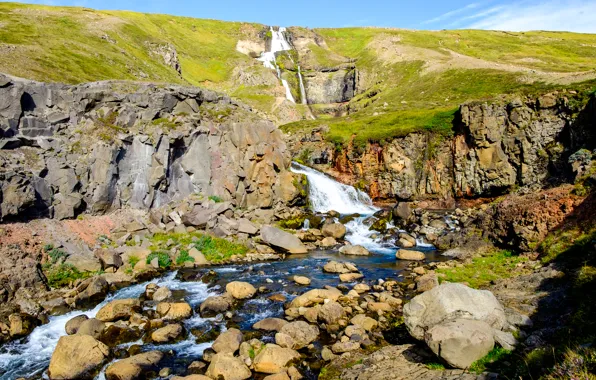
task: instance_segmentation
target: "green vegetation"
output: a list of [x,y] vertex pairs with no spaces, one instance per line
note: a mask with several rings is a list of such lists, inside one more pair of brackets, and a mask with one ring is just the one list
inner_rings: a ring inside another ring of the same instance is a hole
[[153,251],[147,256],[146,263],[149,264],[156,258],[158,259],[158,264],[160,268],[167,268],[171,266],[172,262],[167,252],[159,251]]
[[296,230],[301,228],[304,226],[304,222],[306,218],[306,216],[300,216],[298,217],[282,220],[278,223],[278,226],[284,229]]
[[128,260],[128,262],[132,269],[133,268],[134,268],[139,261],[140,263],[140,258],[134,255],[131,255]]
[[496,279],[512,277],[520,273],[515,271],[517,264],[527,261],[527,257],[518,256],[509,251],[502,251],[496,251],[486,256],[473,258],[471,263],[465,264],[461,267],[445,269],[437,269],[437,273],[442,274],[439,278],[443,281],[468,283],[471,288],[480,288],[488,285]]
[[431,369],[432,370],[445,370],[445,368],[444,364],[440,363],[432,362],[434,363],[429,363],[425,364],[427,368]]
[[82,272],[72,265],[68,264],[61,264],[51,265],[47,264],[43,266],[43,271],[48,281],[48,284],[50,287],[55,289],[67,286],[71,283],[79,279],[84,279],[92,276],[94,273],[86,272]]
[[151,239],[152,242],[151,251],[155,253],[162,252],[172,247],[165,244],[170,240],[173,244],[182,247],[181,252],[177,260],[179,266],[178,260],[185,260],[180,258],[180,256],[184,257],[184,250],[188,256],[188,250],[195,248],[203,253],[206,259],[215,263],[227,260],[234,256],[243,256],[248,252],[248,248],[244,245],[232,242],[225,239],[214,237],[196,232],[191,233],[167,233],[155,234]]
[[184,263],[189,262],[194,263],[195,261],[195,259],[188,254],[190,253],[186,250],[181,250],[177,258],[176,259],[176,265],[180,265],[178,266],[184,265]]
[[210,196],[209,195],[208,199],[211,200],[216,203],[220,203],[223,202],[223,199],[218,196],[214,195]]
[[480,359],[474,363],[470,366],[469,370],[473,372],[480,373],[491,370],[491,365],[496,362],[502,360],[510,355],[511,351],[509,351],[501,347],[494,347],[484,358]]

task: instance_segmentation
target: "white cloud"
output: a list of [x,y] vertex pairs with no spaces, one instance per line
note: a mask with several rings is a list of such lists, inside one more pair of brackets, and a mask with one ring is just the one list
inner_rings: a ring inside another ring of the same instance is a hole
[[545,30],[596,33],[596,0],[550,0],[548,1],[525,1],[506,4],[496,11],[490,12],[481,12],[474,16],[469,16],[459,19],[457,23],[472,19],[477,20],[466,25],[465,28],[516,31]]
[[422,22],[422,24],[431,24],[439,22],[453,17],[454,16],[467,12],[473,9],[477,8],[482,4],[478,3],[471,3],[461,8],[451,11],[445,13],[437,17]]

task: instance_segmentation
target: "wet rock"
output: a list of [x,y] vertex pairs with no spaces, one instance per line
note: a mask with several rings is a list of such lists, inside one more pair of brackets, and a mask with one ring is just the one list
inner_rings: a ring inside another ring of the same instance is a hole
[[235,281],[227,284],[226,287],[226,292],[230,294],[233,298],[238,299],[246,299],[251,298],[255,295],[256,291],[255,287],[249,283],[245,282]]
[[158,329],[151,334],[151,339],[155,342],[160,343],[164,343],[171,342],[176,340],[182,335],[183,329],[181,325],[177,324],[171,324],[164,327]]
[[211,378],[203,375],[197,374],[193,374],[191,375],[185,376],[183,377],[179,376],[175,376],[170,379],[172,380],[212,380]]
[[323,303],[327,299],[335,301],[342,295],[341,291],[335,288],[330,288],[326,289],[313,289],[297,297],[290,303],[290,307],[292,308],[307,307],[319,303]]
[[436,324],[451,320],[464,318],[483,321],[498,330],[502,330],[507,322],[503,307],[490,291],[472,289],[462,284],[454,283],[445,283],[417,296],[404,306],[403,312],[405,325],[412,336],[420,340],[424,339],[424,333]]
[[369,332],[373,330],[378,326],[378,322],[375,320],[362,314],[359,314],[352,318],[350,322],[354,325],[360,327]]
[[492,327],[483,321],[466,319],[457,319],[451,321],[435,325],[427,331],[424,337],[426,342],[433,352],[444,360],[453,367],[458,368],[468,368],[471,364],[487,355],[494,347],[493,331]]
[[302,276],[293,276],[293,281],[298,284],[301,285],[310,285],[311,281],[308,277]]
[[267,344],[256,356],[253,361],[254,371],[261,373],[275,374],[286,370],[293,361],[300,359],[300,354],[295,350],[288,348],[283,348],[277,345],[271,344]]
[[[299,349],[305,347],[316,340],[319,334],[319,330],[317,326],[311,325],[303,321],[298,321],[289,323],[283,326],[280,331],[275,337],[276,343],[282,347],[295,349]],[[291,340],[287,339],[288,336]]]
[[110,302],[101,308],[97,313],[96,318],[104,322],[112,322],[121,319],[128,319],[135,313],[141,311],[141,302],[137,299],[123,299],[119,300],[115,300]]
[[267,376],[262,380],[291,380],[287,373],[285,372],[281,372],[279,373]]
[[157,305],[156,310],[161,317],[164,321],[178,321],[192,317],[192,310],[191,306],[187,303],[183,302],[173,303],[162,302]]
[[326,237],[320,242],[321,247],[326,248],[328,248],[336,246],[338,244],[335,238],[331,237]]
[[48,375],[51,380],[61,380],[85,378],[93,378],[94,375],[107,360],[110,354],[110,350],[107,346],[88,335],[72,335],[70,336],[64,336],[60,338],[50,361]]
[[422,261],[426,258],[424,254],[424,253],[418,251],[414,251],[403,249],[401,249],[396,252],[396,258],[402,260],[418,261]]
[[65,326],[65,330],[68,335],[72,335],[76,334],[79,328],[83,322],[89,319],[87,315],[84,314],[74,317],[67,322]]
[[163,353],[159,351],[152,351],[140,354],[121,360],[107,367],[105,372],[106,380],[134,380],[141,379],[144,373],[152,370],[156,370],[159,363],[163,357]]
[[339,277],[341,282],[353,282],[364,277],[365,276],[359,273],[341,273]]
[[370,255],[370,252],[365,248],[359,245],[347,245],[340,248],[339,252],[345,255],[362,256],[366,256]]
[[169,300],[172,296],[172,292],[166,287],[162,287],[158,289],[152,294],[151,300],[152,299],[156,302],[163,302]]
[[251,371],[241,359],[233,357],[232,354],[226,353],[220,353],[215,355],[211,359],[210,364],[207,370],[206,375],[212,379],[233,380],[242,380],[249,379],[252,375]]
[[280,331],[282,327],[288,323],[286,320],[278,318],[267,318],[258,322],[253,325],[253,329],[255,329],[267,331]]
[[188,373],[193,374],[200,374],[207,366],[204,362],[200,361],[195,361],[191,363],[188,368]]
[[220,313],[223,313],[229,310],[232,306],[232,299],[228,296],[224,295],[222,296],[212,296],[207,298],[200,306],[200,313],[202,317],[212,317]]
[[281,230],[277,228],[270,226],[263,226],[261,229],[261,237],[264,242],[271,246],[276,247],[288,252],[288,253],[299,254],[307,253],[307,249],[297,237],[287,232]]
[[220,334],[213,344],[212,346],[213,350],[217,353],[228,353],[233,354],[239,349],[240,345],[243,341],[243,335],[241,331],[234,328],[232,328]]
[[95,318],[91,318],[82,322],[76,333],[78,335],[87,335],[91,336],[96,339],[100,339],[105,328],[105,323]]
[[346,228],[343,224],[339,223],[328,223],[323,226],[321,230],[322,234],[327,237],[331,237],[335,239],[343,239],[347,232]]
[[329,273],[337,273],[341,274],[343,273],[358,272],[358,270],[355,265],[354,265],[350,263],[342,263],[334,261],[329,261],[331,262],[326,263],[323,268],[323,271]]
[[77,307],[83,307],[90,306],[103,300],[106,296],[109,290],[109,286],[107,282],[102,276],[97,276],[83,281],[77,288],[78,293],[75,298],[75,303]]

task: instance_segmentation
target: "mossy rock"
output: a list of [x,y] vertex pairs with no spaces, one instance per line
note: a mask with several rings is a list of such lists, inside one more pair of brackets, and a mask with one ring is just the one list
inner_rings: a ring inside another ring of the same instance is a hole
[[371,231],[376,231],[382,233],[386,232],[387,228],[387,220],[383,219],[377,219],[371,226],[369,229]]

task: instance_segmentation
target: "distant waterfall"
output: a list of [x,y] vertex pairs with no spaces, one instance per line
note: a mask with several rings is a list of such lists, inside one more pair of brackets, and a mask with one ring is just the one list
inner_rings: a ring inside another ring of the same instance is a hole
[[[281,26],[276,32],[273,27],[270,27],[271,39],[271,44],[269,52],[263,52],[261,56],[258,60],[263,62],[264,66],[273,70],[276,70],[277,75],[285,89],[286,93],[286,98],[291,102],[296,103],[287,80],[282,79],[281,72],[276,60],[276,52],[290,51],[292,48],[285,36],[286,28]],[[297,66],[298,70],[298,76],[300,87],[301,104],[307,104],[307,98],[302,76],[300,66]],[[295,63],[290,54],[287,54],[291,61]]]

